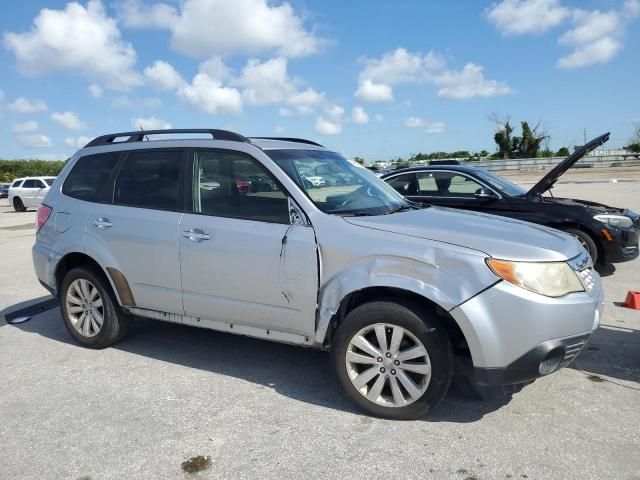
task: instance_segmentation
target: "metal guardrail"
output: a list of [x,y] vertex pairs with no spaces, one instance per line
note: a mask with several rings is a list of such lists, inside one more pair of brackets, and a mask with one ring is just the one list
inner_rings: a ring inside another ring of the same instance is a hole
[[[561,162],[566,157],[549,157],[545,158],[515,159],[499,160],[461,161],[461,164],[483,168],[492,171],[517,170],[542,170],[549,169]],[[634,155],[590,155],[583,158],[576,163],[572,168],[594,168],[617,167],[625,167],[640,166],[640,154]]]

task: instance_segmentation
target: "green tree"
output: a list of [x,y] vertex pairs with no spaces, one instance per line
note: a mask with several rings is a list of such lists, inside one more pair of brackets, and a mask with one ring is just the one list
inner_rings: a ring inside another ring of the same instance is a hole
[[362,165],[364,165],[365,161],[362,157],[356,156],[352,158],[354,159],[353,160],[358,163]]
[[570,155],[570,152],[568,148],[566,147],[562,147],[556,152],[556,156],[563,157]]
[[513,144],[513,140],[511,137],[513,130],[508,120],[507,120],[501,129],[496,132],[494,136],[494,140],[497,145],[498,149],[497,153],[497,157],[505,159],[512,158]]
[[624,147],[625,149],[635,153],[640,153],[640,124],[638,124],[635,128],[634,134],[630,142],[630,144]]

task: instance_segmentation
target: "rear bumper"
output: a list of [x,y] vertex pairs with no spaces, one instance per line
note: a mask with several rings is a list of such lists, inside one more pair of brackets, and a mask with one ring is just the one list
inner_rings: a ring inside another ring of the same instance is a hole
[[55,296],[56,294],[55,267],[60,257],[56,252],[36,243],[32,249],[32,257],[36,275],[40,283]]

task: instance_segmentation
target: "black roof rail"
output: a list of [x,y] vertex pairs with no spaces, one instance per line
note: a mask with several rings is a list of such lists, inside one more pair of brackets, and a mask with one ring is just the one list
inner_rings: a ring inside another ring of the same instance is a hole
[[84,148],[113,144],[117,138],[126,137],[130,138],[116,143],[137,142],[142,142],[147,135],[172,134],[186,134],[191,133],[210,134],[214,140],[222,140],[242,142],[249,142],[249,139],[239,134],[227,130],[211,129],[166,129],[162,130],[152,130],[115,133],[101,136],[96,138],[87,144]]
[[249,140],[255,139],[258,140],[278,140],[312,145],[322,147],[324,148],[324,146],[316,142],[309,140],[300,138],[290,137],[249,137]]

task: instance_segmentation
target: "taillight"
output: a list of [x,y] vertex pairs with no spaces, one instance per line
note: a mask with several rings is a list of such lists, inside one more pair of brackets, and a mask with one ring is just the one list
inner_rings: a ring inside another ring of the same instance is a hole
[[52,211],[52,208],[42,203],[38,208],[37,212],[36,223],[36,231],[39,231],[41,227],[45,224],[49,217]]

